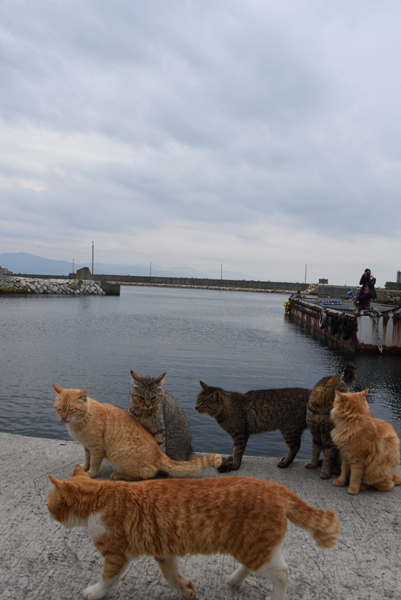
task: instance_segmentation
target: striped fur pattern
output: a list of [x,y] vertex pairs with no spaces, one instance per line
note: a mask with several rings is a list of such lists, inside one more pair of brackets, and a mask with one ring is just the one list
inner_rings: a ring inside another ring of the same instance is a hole
[[340,487],[345,486],[349,480],[348,492],[352,495],[358,494],[360,490],[375,488],[380,491],[388,491],[396,485],[401,485],[401,478],[397,475],[396,471],[400,461],[400,441],[392,425],[385,421],[371,417],[366,397],[369,390],[365,389],[364,391],[355,393],[344,393],[336,392],[333,408],[331,414],[334,424],[334,428],[331,434],[334,442],[339,448],[342,458],[341,473],[339,478],[333,481],[334,485]]
[[124,482],[97,481],[89,478],[78,464],[71,478],[62,481],[50,476],[53,486],[48,498],[48,508],[53,519],[68,527],[87,526],[94,543],[105,560],[100,581],[84,590],[84,596],[92,600],[102,598],[122,574],[131,560],[142,555],[153,556],[158,563],[164,577],[171,586],[189,598],[195,598],[196,590],[193,582],[179,572],[177,558],[189,554],[230,554],[241,564],[231,577],[230,584],[239,585],[251,571],[273,582],[272,599],[284,600],[287,586],[288,568],[282,553],[282,545],[287,526],[287,519],[311,533],[320,548],[330,548],[335,545],[339,534],[338,518],[334,512],[312,508],[281,484],[245,477],[157,480],[140,482],[134,485]]
[[128,413],[142,425],[154,437],[162,451],[173,460],[180,461],[190,460],[195,457],[192,447],[192,438],[189,425],[182,409],[177,401],[164,390],[165,373],[157,377],[147,376],[140,376],[131,370],[132,386],[130,392],[130,401],[128,409]]
[[110,404],[101,404],[88,396],[88,390],[65,389],[53,384],[56,395],[54,407],[61,421],[66,423],[70,435],[85,447],[85,461],[83,468],[91,478],[96,477],[103,459],[107,458],[118,471],[112,475],[112,479],[119,480],[136,481],[153,478],[159,473],[172,473],[186,475],[193,474],[212,466],[219,467],[223,459],[217,454],[211,454],[188,461],[174,461],[164,454],[151,434],[141,425],[124,411]]
[[320,453],[323,452],[323,461],[320,476],[323,480],[330,478],[332,472],[339,474],[340,470],[341,460],[338,449],[334,443],[331,436],[331,432],[334,426],[330,413],[332,408],[336,391],[347,392],[350,386],[354,383],[356,376],[356,366],[351,362],[346,364],[344,371],[333,376],[328,376],[319,380],[311,391],[308,402],[306,419],[308,427],[312,435],[312,458],[310,462],[306,463],[305,467],[309,469],[314,469],[321,463],[320,458]]
[[245,394],[227,391],[221,388],[209,386],[201,381],[202,390],[197,397],[196,410],[200,413],[206,413],[215,418],[217,423],[232,437],[233,455],[223,460],[223,464],[219,468],[219,473],[239,469],[246,446],[250,435],[279,429],[289,449],[288,454],[279,460],[278,466],[284,468],[289,466],[294,459],[300,447],[302,434],[307,427],[306,418],[306,409],[310,390],[302,388],[286,388],[249,391]]

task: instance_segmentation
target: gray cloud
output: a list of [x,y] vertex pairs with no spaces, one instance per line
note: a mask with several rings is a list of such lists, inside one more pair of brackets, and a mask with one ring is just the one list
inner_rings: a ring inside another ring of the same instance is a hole
[[[275,278],[290,278],[308,261],[324,266],[336,277],[346,272],[359,278],[359,261],[366,262],[361,249],[375,242],[377,265],[389,279],[397,264],[387,256],[399,254],[398,240],[401,136],[398,114],[401,96],[398,74],[400,4],[392,0],[383,6],[371,1],[326,3],[285,1],[197,1],[98,2],[4,1],[0,10],[0,193],[2,201],[0,232],[40,244],[47,239],[62,250],[97,237],[104,247],[103,262],[125,262],[125,252],[135,252],[167,266],[192,261],[194,267],[208,268],[213,260],[233,261],[232,268],[265,279],[266,256],[280,255]],[[26,247],[2,239],[4,251],[27,251]],[[338,265],[329,263],[335,246]]]

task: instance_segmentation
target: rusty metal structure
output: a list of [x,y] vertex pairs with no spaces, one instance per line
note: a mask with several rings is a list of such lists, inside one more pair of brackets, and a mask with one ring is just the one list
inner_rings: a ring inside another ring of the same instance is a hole
[[320,302],[316,299],[306,298],[299,294],[294,294],[289,298],[288,313],[298,322],[304,324],[320,337],[330,342],[356,352],[392,354],[401,354],[401,305],[393,308],[375,307],[360,311],[352,307],[351,303],[340,303]]

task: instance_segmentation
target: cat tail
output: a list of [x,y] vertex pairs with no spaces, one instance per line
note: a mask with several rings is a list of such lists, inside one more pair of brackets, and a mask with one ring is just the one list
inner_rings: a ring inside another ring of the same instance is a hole
[[287,516],[289,520],[299,527],[311,533],[318,547],[323,548],[330,548],[335,545],[339,536],[339,521],[337,515],[333,511],[317,509],[310,506],[288,490],[288,497]]
[[345,384],[349,387],[353,384],[356,378],[356,367],[354,363],[350,362],[348,362],[345,367],[342,378]]
[[187,475],[185,474],[193,474],[212,466],[218,468],[222,463],[222,457],[218,454],[215,453],[204,456],[202,456],[193,460],[183,461],[175,461],[171,459],[166,455],[163,454],[163,458],[161,464],[161,470],[171,473]]
[[395,486],[401,485],[401,477],[394,473],[392,480],[393,481]]

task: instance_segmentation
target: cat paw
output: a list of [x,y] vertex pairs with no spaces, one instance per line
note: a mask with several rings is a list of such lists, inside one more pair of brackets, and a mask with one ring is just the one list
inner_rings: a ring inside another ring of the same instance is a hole
[[348,486],[348,490],[347,490],[350,495],[357,495],[359,493],[359,489],[355,488],[350,486],[349,488]]
[[84,597],[88,600],[99,600],[104,597],[107,593],[108,589],[104,589],[104,587],[100,582],[96,584],[88,587],[82,592]]
[[287,468],[291,463],[291,462],[287,460],[287,456],[284,456],[278,461],[277,466],[281,468]]
[[185,577],[179,574],[178,579],[178,588],[180,592],[184,594],[187,598],[191,600],[195,598],[196,598],[196,589],[192,581]]
[[343,481],[342,480],[338,478],[333,481],[333,485],[339,487],[343,487],[344,485]]
[[331,473],[328,471],[321,471],[320,476],[321,479],[329,479],[331,477]]
[[223,462],[217,469],[219,473],[223,473],[235,470],[232,463],[227,462]]
[[312,462],[309,462],[305,464],[305,468],[310,469],[315,469],[317,466],[318,465]]

